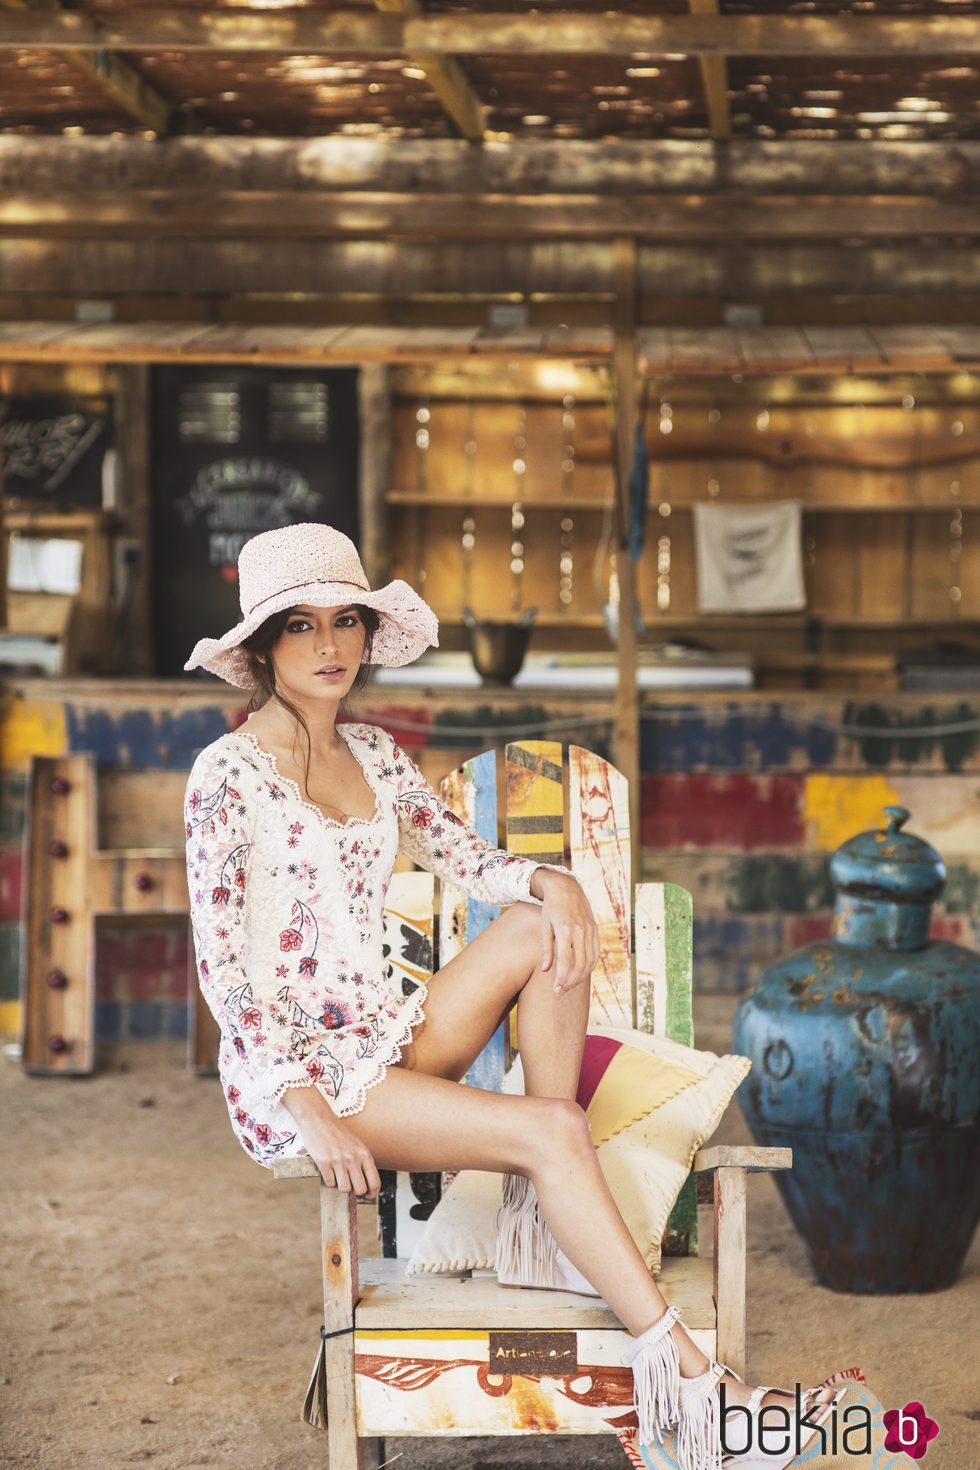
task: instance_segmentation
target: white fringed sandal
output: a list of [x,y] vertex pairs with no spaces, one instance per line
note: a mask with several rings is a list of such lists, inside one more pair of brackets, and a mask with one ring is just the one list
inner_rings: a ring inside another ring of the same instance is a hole
[[522,1175],[504,1174],[502,1200],[497,1220],[496,1268],[498,1283],[502,1285],[547,1288],[576,1292],[593,1296],[599,1295],[588,1281],[559,1248],[543,1217],[532,1181]]
[[679,1308],[671,1306],[653,1325],[633,1341],[622,1359],[623,1365],[632,1367],[636,1405],[639,1421],[639,1437],[642,1444],[652,1444],[655,1437],[662,1443],[664,1430],[671,1428],[678,1421],[680,1376],[678,1348],[671,1334],[672,1326],[683,1316]]
[[[725,1364],[711,1362],[704,1374],[691,1378],[680,1377],[680,1396],[677,1432],[677,1457],[682,1470],[723,1470],[720,1422],[720,1402],[716,1389],[717,1383],[726,1372],[741,1382],[745,1381]],[[725,1456],[725,1464],[732,1457]]]

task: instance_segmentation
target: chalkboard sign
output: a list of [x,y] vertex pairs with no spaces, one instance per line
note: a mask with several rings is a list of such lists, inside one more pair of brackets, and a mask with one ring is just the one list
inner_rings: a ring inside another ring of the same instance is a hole
[[249,368],[219,365],[155,368],[152,381],[153,563],[156,668],[158,675],[178,675],[196,640],[203,636],[219,636],[240,620],[236,561],[244,543],[262,531],[302,521],[330,523],[358,542],[358,402],[356,369]]
[[0,400],[0,450],[6,494],[12,499],[54,505],[60,508],[99,508],[103,504],[102,465],[111,437],[111,414],[108,400],[57,396],[37,397],[10,397]]

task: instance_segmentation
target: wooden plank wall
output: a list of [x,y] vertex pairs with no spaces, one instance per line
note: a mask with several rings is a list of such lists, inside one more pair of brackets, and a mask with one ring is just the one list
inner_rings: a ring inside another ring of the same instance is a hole
[[[980,697],[805,695],[648,699],[642,729],[642,878],[677,883],[694,893],[696,992],[742,992],[771,959],[829,931],[832,896],[827,877],[827,857],[847,836],[879,824],[884,804],[900,803],[912,811],[911,829],[936,844],[950,870],[945,895],[935,910],[933,933],[976,948],[980,943],[980,732],[924,733],[939,726],[980,724]],[[243,696],[223,686],[153,682],[132,686],[82,681],[73,686],[36,682],[7,690],[0,716],[0,1027],[17,1034],[24,797],[28,755],[91,750],[98,759],[104,783],[101,841],[123,845],[138,772],[149,773],[157,801],[142,811],[160,841],[181,841],[179,796],[196,751],[243,718]],[[596,715],[611,717],[611,702],[572,696],[425,694],[402,686],[362,694],[357,717],[389,728],[434,785],[464,759],[493,745],[501,754],[514,729],[582,718],[562,728],[561,739],[609,755]],[[185,938],[182,924],[155,932],[103,931],[97,959],[97,1038],[180,1035],[185,1024]]]
[[[980,491],[973,471],[980,456],[980,399],[975,388],[922,382],[806,385],[790,396],[788,380],[743,385],[657,381],[646,418],[649,470],[647,542],[636,576],[647,641],[656,642],[683,632],[717,649],[747,650],[757,658],[763,683],[803,686],[842,680],[895,688],[894,655],[940,633],[980,647]],[[601,610],[608,596],[612,484],[611,437],[607,406],[600,399],[573,404],[571,435],[562,430],[568,403],[477,398],[428,396],[425,372],[413,373],[413,393],[396,398],[393,415],[392,477],[388,500],[394,573],[426,589],[452,643],[464,600],[481,617],[513,615],[512,542],[524,547],[519,605],[538,608],[535,647],[606,647]],[[696,502],[732,505],[797,499],[802,504],[807,607],[804,614],[742,619],[700,615],[697,607],[692,507]],[[572,557],[572,601],[560,601],[562,556]],[[519,500],[524,520],[516,534],[510,511]],[[820,621],[820,631],[807,634],[807,619]],[[424,414],[424,449],[419,447],[420,412]],[[476,538],[470,554],[462,538]]]

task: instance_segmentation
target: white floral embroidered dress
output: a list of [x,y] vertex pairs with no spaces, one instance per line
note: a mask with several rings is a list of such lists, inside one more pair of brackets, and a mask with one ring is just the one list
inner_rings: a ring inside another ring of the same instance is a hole
[[221,1030],[219,1070],[233,1128],[244,1148],[262,1165],[305,1152],[295,1121],[279,1100],[287,1087],[317,1085],[341,1118],[361,1110],[368,1089],[380,1081],[423,1016],[424,985],[407,997],[392,987],[383,953],[383,905],[397,850],[475,898],[500,905],[529,900],[534,861],[505,852],[482,840],[445,805],[387,731],[365,723],[336,724],[376,797],[373,817],[334,822],[302,798],[296,784],[280,775],[274,759],[247,729],[226,733],[202,750],[192,766],[185,799],[188,881],[199,984]]

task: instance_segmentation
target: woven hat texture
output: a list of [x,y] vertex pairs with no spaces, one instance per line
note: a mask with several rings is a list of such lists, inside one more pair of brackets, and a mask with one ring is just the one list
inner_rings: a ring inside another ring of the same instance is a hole
[[370,663],[394,668],[414,661],[428,646],[438,646],[438,618],[432,609],[406,582],[397,579],[372,592],[353,541],[337,529],[318,523],[299,523],[261,533],[247,542],[239,555],[238,568],[242,620],[220,638],[202,638],[183,667],[187,670],[201,667],[242,688],[252,687],[248,655],[240,646],[270,615],[301,604],[326,608],[356,602],[374,608],[380,615],[380,625],[374,636]]

